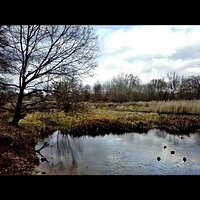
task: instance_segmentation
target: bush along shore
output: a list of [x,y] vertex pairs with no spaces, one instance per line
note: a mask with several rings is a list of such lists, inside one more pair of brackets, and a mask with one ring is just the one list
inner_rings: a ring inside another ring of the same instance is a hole
[[35,167],[40,163],[36,155],[35,146],[37,142],[57,130],[61,130],[62,133],[74,135],[72,136],[90,135],[94,136],[99,135],[103,135],[111,133],[116,134],[122,134],[126,132],[146,132],[153,128],[161,129],[173,134],[187,134],[200,130],[200,116],[168,115],[160,115],[156,113],[149,113],[139,114],[128,112],[115,111],[98,109],[92,109],[88,112],[82,113],[66,113],[62,111],[57,111],[46,113],[38,112],[27,114],[25,118],[20,121],[18,128],[8,125],[8,123],[0,123],[1,134],[0,135],[0,175],[29,175],[33,174]]

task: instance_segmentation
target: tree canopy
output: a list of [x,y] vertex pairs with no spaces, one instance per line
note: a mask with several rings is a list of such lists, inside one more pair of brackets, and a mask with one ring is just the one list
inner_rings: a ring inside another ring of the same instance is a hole
[[19,25],[15,26],[1,26],[2,34],[2,38],[5,38],[7,42],[5,47],[0,47],[0,55],[6,56],[6,60],[9,64],[9,71],[4,69],[4,74],[9,80],[8,86],[14,89],[18,94],[17,99],[11,100],[10,99],[13,109],[5,108],[11,111],[14,109],[13,125],[18,125],[21,114],[34,105],[40,102],[32,102],[28,104],[24,104],[23,101],[24,97],[34,93],[38,93],[38,91],[48,92],[46,90],[50,82],[62,76],[72,77],[85,75],[86,74],[90,74],[97,65],[96,59],[98,47],[97,36],[92,27],[88,26],[70,25]]

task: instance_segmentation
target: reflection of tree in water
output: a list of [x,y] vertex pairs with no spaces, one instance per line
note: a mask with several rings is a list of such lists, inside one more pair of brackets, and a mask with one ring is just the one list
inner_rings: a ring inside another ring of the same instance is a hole
[[170,134],[162,130],[162,131],[158,129],[154,129],[150,131],[153,131],[154,135],[159,138],[164,139],[166,139],[163,141],[167,141],[174,144],[174,145],[178,145],[180,141],[180,140],[179,136],[174,134]]
[[195,133],[194,138],[195,142],[199,145],[200,145],[200,132],[196,132],[198,133]]
[[80,140],[78,138],[74,138],[68,135],[62,134],[62,133],[58,131],[56,140],[57,158],[58,160],[62,160],[61,165],[65,165],[66,164],[70,165],[70,174],[72,174],[76,173],[77,165],[78,164],[77,161],[79,154],[82,154],[83,150]]
[[157,137],[165,139],[167,137],[167,133],[164,131],[162,131],[158,129],[154,129],[152,130]]

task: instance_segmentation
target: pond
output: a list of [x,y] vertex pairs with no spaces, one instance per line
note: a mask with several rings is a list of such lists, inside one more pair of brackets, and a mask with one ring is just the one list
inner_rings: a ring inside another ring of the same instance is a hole
[[[72,137],[73,136],[63,134],[59,131],[54,132],[53,134],[36,145],[36,149],[38,149],[46,142],[48,142],[48,146],[42,149],[38,155],[40,162],[39,166],[36,168],[37,174],[58,175],[200,175],[200,133],[196,133],[185,135],[173,135],[156,129],[148,130],[148,133],[126,133],[122,135],[118,135],[108,134],[110,135],[91,137],[92,136]],[[47,159],[45,160],[42,156],[43,156]]]

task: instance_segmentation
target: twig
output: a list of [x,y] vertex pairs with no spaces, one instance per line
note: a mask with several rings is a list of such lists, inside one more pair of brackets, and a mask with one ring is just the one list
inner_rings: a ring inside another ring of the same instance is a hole
[[45,142],[42,147],[35,151],[39,153],[41,150],[49,145],[49,143]]

